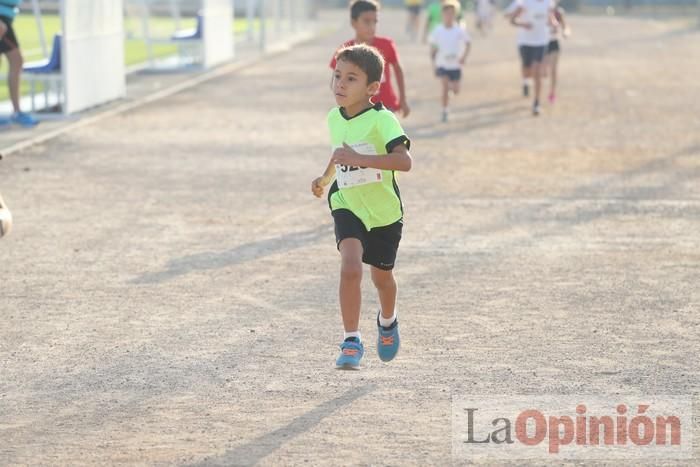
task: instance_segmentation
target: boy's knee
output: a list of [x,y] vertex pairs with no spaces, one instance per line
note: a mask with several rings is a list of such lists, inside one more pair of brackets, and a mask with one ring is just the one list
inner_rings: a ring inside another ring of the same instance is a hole
[[362,263],[352,260],[344,260],[341,265],[341,279],[344,281],[360,281],[362,277]]
[[387,273],[383,273],[379,274],[376,273],[372,275],[372,280],[376,288],[382,289],[395,286],[395,281],[392,273],[389,270]]

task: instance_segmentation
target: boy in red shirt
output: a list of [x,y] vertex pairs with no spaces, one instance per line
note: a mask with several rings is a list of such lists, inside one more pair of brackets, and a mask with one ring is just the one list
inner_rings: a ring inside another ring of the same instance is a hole
[[[350,6],[351,24],[356,33],[356,37],[346,42],[338,49],[358,44],[366,44],[374,47],[379,50],[385,61],[385,66],[378,94],[371,100],[375,103],[380,102],[388,109],[394,112],[400,112],[403,117],[408,116],[410,109],[407,103],[405,89],[404,76],[394,42],[389,38],[375,35],[378,16],[379,4],[373,0],[355,0]],[[392,67],[395,73],[398,91],[397,97],[392,84]],[[330,63],[331,69],[335,70],[336,64],[335,54]]]

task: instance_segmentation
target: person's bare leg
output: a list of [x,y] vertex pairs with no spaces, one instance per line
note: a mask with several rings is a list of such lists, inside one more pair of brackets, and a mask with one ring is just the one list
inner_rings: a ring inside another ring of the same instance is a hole
[[559,52],[553,52],[550,56],[550,68],[551,72],[550,93],[550,100],[553,101],[556,95],[557,79],[558,77],[557,72],[559,57]]
[[548,76],[548,72],[550,60],[550,54],[549,54],[545,51],[542,62],[541,63],[540,71],[541,79],[545,80]]
[[412,41],[417,37],[418,27],[418,15],[412,11],[409,10],[406,31]]
[[9,65],[8,80],[8,87],[11,101],[15,112],[20,112],[20,105],[19,101],[20,97],[20,78],[24,61],[19,48],[16,48],[6,53]]
[[441,79],[442,93],[441,97],[442,109],[442,122],[447,122],[448,119],[449,91],[450,90],[449,83],[447,76],[443,76],[439,79]]
[[341,266],[339,290],[339,297],[341,312],[345,332],[353,332],[358,331],[359,325],[361,302],[362,259],[363,252],[363,248],[359,239],[351,238],[346,238],[340,242],[339,249],[341,256]]
[[397,285],[392,271],[387,271],[371,266],[371,274],[372,280],[377,290],[379,299],[381,306],[381,315],[385,318],[390,318],[394,315],[396,303],[397,289]]
[[458,95],[460,90],[460,81],[451,81],[450,83],[452,92],[456,95]]
[[536,103],[539,103],[540,99],[541,90],[542,84],[541,72],[542,62],[535,62],[532,67],[532,75],[534,79],[534,90],[535,92],[534,99]]
[[442,98],[441,100],[443,109],[447,109],[449,102],[449,81],[447,77],[442,75],[441,79],[442,91]]
[[522,78],[523,82],[523,96],[527,97],[529,93],[529,86],[532,75],[531,74],[531,67],[527,67],[523,65],[521,69]]
[[[6,24],[4,22],[0,21],[0,40],[6,34],[8,29]],[[10,95],[12,95],[12,90],[11,88],[10,81],[8,78],[8,90]],[[1,58],[2,54],[0,54]]]

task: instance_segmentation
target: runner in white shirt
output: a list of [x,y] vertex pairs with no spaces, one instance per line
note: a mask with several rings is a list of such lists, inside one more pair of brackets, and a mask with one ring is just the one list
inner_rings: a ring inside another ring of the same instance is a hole
[[[521,63],[520,69],[522,77],[522,92],[524,97],[528,97],[530,88],[531,82],[530,70]],[[513,16],[515,12],[518,8],[518,0],[513,0],[508,7],[504,8],[504,15],[509,21],[512,20]],[[518,52],[520,55],[520,38],[521,37],[517,36],[516,44],[517,46]],[[521,57],[521,61],[522,63],[522,55]]]
[[[518,43],[525,76],[531,76],[534,81],[535,94],[532,111],[534,116],[539,115],[539,101],[541,89],[542,64],[550,37],[550,26],[557,24],[554,15],[554,0],[517,0],[517,7],[511,16],[511,23],[518,28]],[[524,95],[528,91],[524,87]]]
[[476,0],[476,20],[477,27],[484,36],[492,29],[493,25],[493,6],[494,0]]
[[429,41],[431,46],[431,56],[436,75],[441,80],[442,88],[442,121],[446,122],[448,118],[448,112],[449,92],[452,91],[455,95],[459,93],[462,68],[470,51],[470,38],[468,34],[459,24],[456,19],[460,7],[458,2],[454,0],[447,0],[443,3],[442,10],[443,22],[434,29],[430,35]]
[[559,37],[567,38],[570,34],[570,31],[565,20],[565,12],[560,6],[556,6],[554,13],[555,18],[558,24],[552,25],[550,32],[550,40],[545,57],[544,66],[544,76],[549,71],[551,77],[549,99],[550,104],[554,104],[556,97],[556,92],[558,77],[558,65],[561,47]]

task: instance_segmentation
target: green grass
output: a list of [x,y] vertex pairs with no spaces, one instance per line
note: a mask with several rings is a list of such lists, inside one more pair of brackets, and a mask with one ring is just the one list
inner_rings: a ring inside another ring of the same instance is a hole
[[[15,20],[13,25],[24,56],[25,62],[29,62],[43,59],[39,34],[36,22],[32,14],[19,14]],[[148,55],[146,44],[142,39],[142,19],[133,17],[126,17],[124,27],[126,36],[125,43],[125,65],[130,66],[147,61]],[[175,23],[173,19],[166,17],[150,17],[149,22],[149,31],[152,38],[168,38],[175,30]],[[51,47],[53,36],[61,30],[61,22],[58,15],[42,15],[43,28],[48,48]],[[169,44],[152,44],[152,50],[154,57],[163,57],[177,53],[177,47]],[[246,19],[235,19],[232,23],[232,31],[236,34],[244,33],[247,29],[248,24]],[[194,28],[196,23],[195,18],[183,18],[180,23],[180,29]],[[0,83],[0,102],[9,99],[7,87]],[[8,72],[6,60],[2,60],[0,67],[0,72],[4,77]],[[23,82],[21,86],[21,95],[28,95],[30,86]]]

